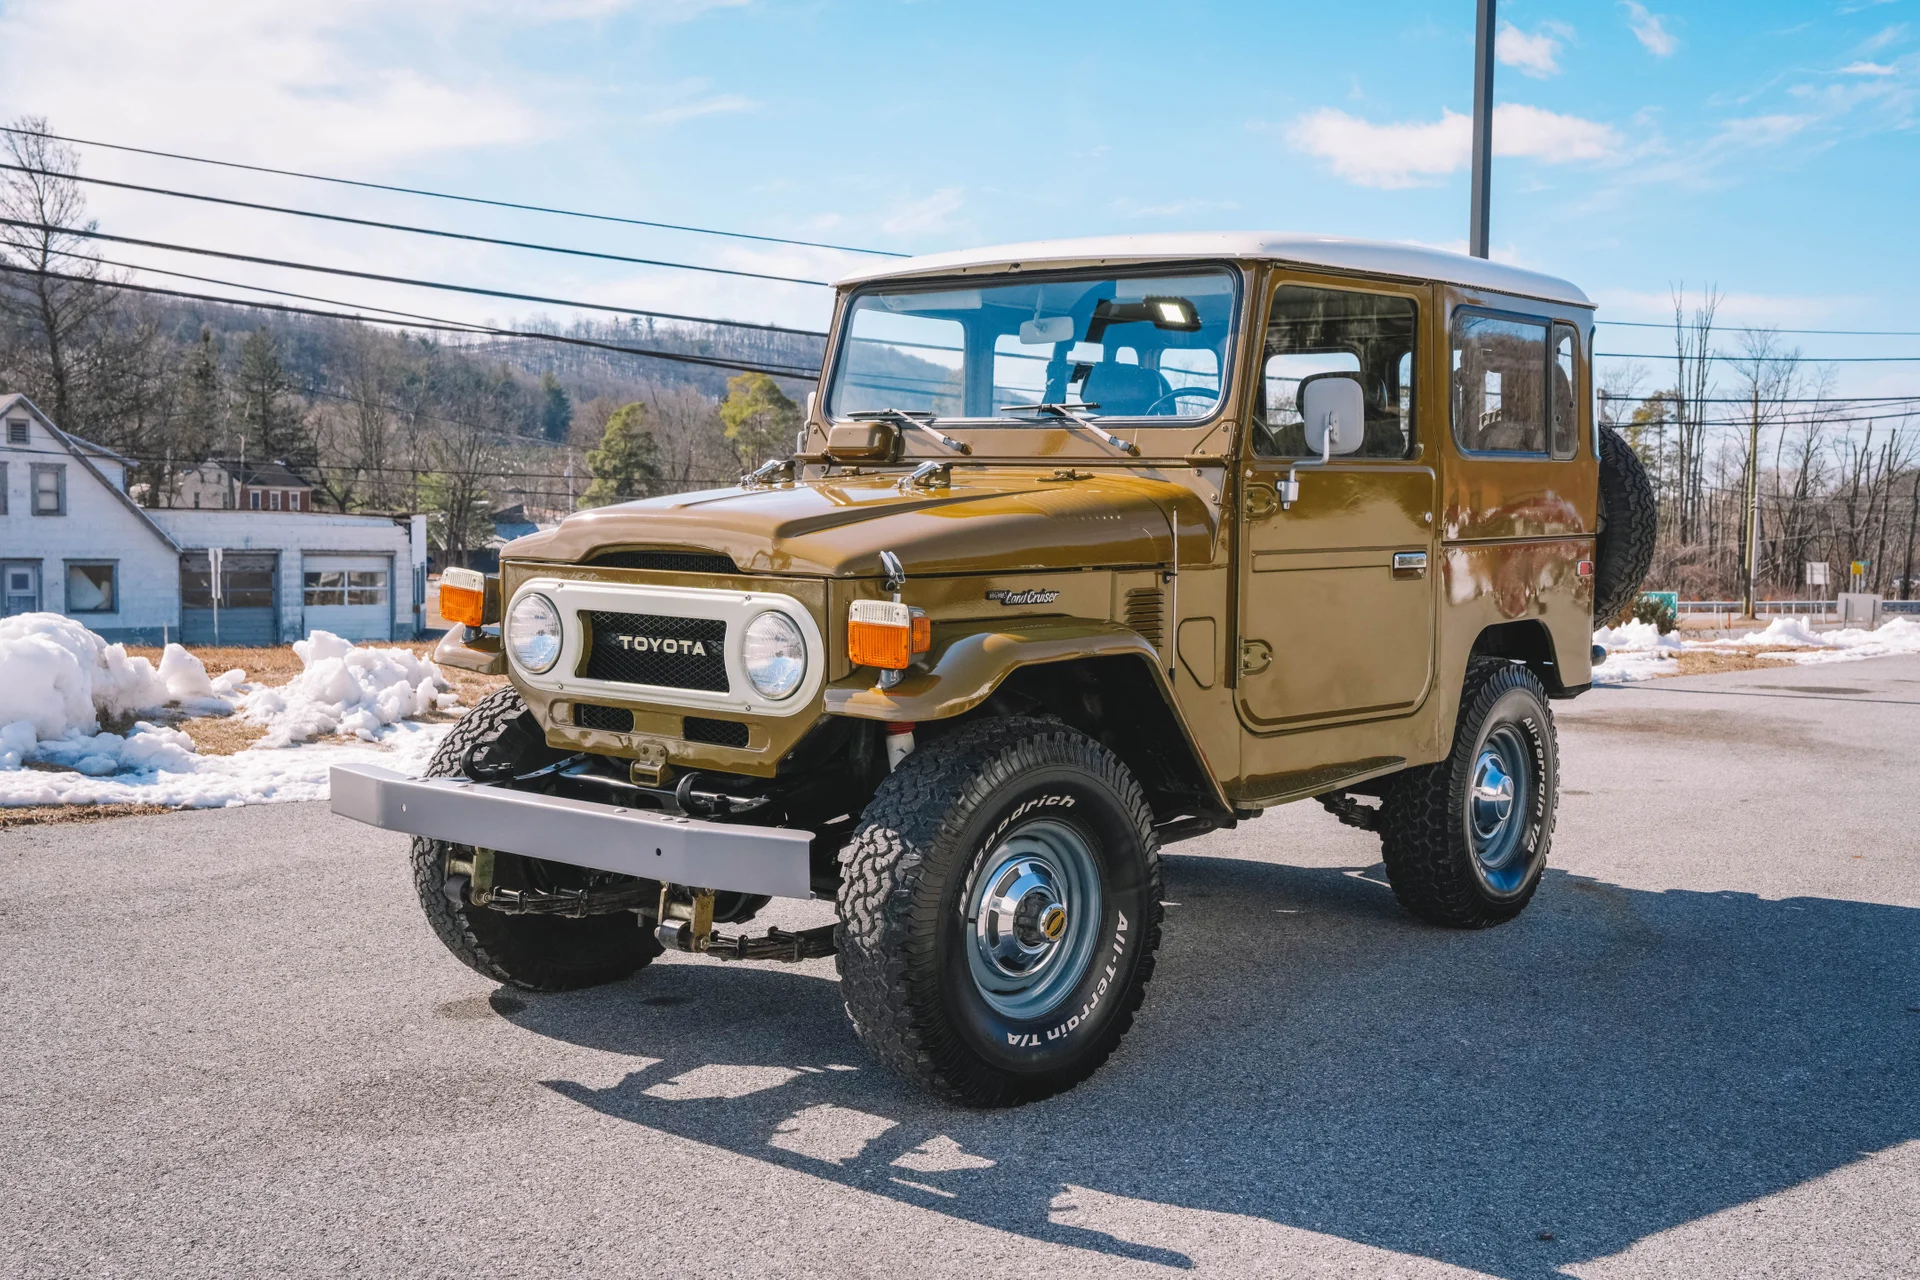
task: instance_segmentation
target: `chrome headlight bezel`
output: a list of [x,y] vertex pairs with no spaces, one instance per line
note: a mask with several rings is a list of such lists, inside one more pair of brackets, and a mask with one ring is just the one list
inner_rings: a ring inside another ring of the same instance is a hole
[[[517,667],[532,674],[541,674],[553,669],[565,647],[565,630],[560,611],[548,597],[538,592],[525,592],[515,599],[503,624],[503,645]],[[530,659],[527,649],[537,645]]]
[[782,702],[792,697],[806,682],[809,664],[809,649],[805,635],[787,614],[778,610],[765,610],[751,619],[741,633],[740,662],[749,682],[758,694],[772,702]]

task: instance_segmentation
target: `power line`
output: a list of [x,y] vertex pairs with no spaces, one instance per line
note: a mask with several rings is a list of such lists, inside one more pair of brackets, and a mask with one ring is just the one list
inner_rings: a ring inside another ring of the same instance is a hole
[[903,257],[912,256],[899,252],[645,220],[371,182],[91,140],[0,125],[0,131],[86,146],[239,170],[277,175],[331,184],[419,196],[457,202],[626,225],[878,256]]
[[[574,336],[515,330],[456,322],[431,322],[400,326],[406,328],[543,341],[585,347],[629,355],[806,380],[818,377],[819,368],[724,359],[656,349],[630,347]],[[47,272],[0,263],[0,272],[21,275],[33,275],[169,297],[328,319],[394,325],[398,322],[373,316],[328,311],[266,302],[241,300],[124,282],[105,282],[65,273]]]
[[[1713,325],[1713,329],[1725,332],[1763,333],[1805,335],[1846,336],[1920,337],[1920,331],[1853,330],[1835,329],[1781,328],[1765,326],[1727,326]],[[1628,327],[1654,329],[1670,331],[1675,327],[1670,324],[1651,322],[1634,322],[1610,320],[1600,320],[1595,323],[1602,326]]]
[[[460,323],[400,310],[344,301],[139,264],[123,262],[80,254],[65,253],[60,256],[91,263],[303,300],[437,323]],[[619,309],[621,314],[716,327],[726,327],[807,337],[826,337],[825,332],[775,325],[733,321],[705,317],[632,309]],[[246,306],[254,305],[250,300],[232,299],[235,305]]]
[[94,178],[0,162],[0,171],[14,171],[259,211],[454,240],[600,260],[831,288],[828,281],[719,267],[692,264],[500,238],[341,215]]
[[[1920,356],[1811,357],[1807,356],[1779,356],[1753,357],[1741,355],[1730,356],[1719,353],[1709,353],[1705,358],[1731,364],[1738,364],[1758,359],[1764,363],[1775,364],[1896,363],[1920,363]],[[1661,361],[1674,358],[1673,353],[1628,353],[1594,352],[1595,358],[1610,358]]]
[[[666,314],[604,304],[381,274],[170,243],[0,217],[0,225],[162,250],[386,283],[624,315],[662,316]],[[826,337],[823,331],[689,317],[674,317],[686,321],[766,330],[810,337]]]

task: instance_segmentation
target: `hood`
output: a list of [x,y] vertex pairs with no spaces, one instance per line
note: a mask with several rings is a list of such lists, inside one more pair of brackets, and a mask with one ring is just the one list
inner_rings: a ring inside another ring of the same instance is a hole
[[881,573],[880,551],[894,551],[912,576],[1061,569],[1165,562],[1170,548],[1171,521],[1177,521],[1183,545],[1183,559],[1207,558],[1213,532],[1214,514],[1190,489],[1149,472],[955,468],[951,488],[899,490],[900,473],[831,477],[763,487],[738,487],[648,499],[575,514],[554,529],[516,540],[502,550],[502,559],[578,563],[615,548],[690,549],[726,553],[743,573],[870,577]]

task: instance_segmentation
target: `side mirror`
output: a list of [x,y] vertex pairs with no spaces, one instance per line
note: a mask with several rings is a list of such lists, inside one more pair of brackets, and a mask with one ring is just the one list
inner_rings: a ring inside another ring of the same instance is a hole
[[1351,372],[1330,372],[1312,375],[1302,380],[1298,387],[1297,400],[1308,448],[1324,458],[1357,452],[1364,442],[1365,420],[1364,392],[1358,377]]

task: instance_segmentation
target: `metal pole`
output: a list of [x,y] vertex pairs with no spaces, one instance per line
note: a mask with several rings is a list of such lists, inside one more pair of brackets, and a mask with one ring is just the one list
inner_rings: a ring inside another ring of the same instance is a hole
[[1496,0],[1478,0],[1478,12],[1475,56],[1470,235],[1470,254],[1484,259],[1489,257],[1490,223],[1490,193],[1495,50]]
[[1746,617],[1755,619],[1755,581],[1757,570],[1759,535],[1759,489],[1758,480],[1759,414],[1757,380],[1753,388],[1747,473],[1746,512],[1746,542],[1744,562],[1744,608]]

